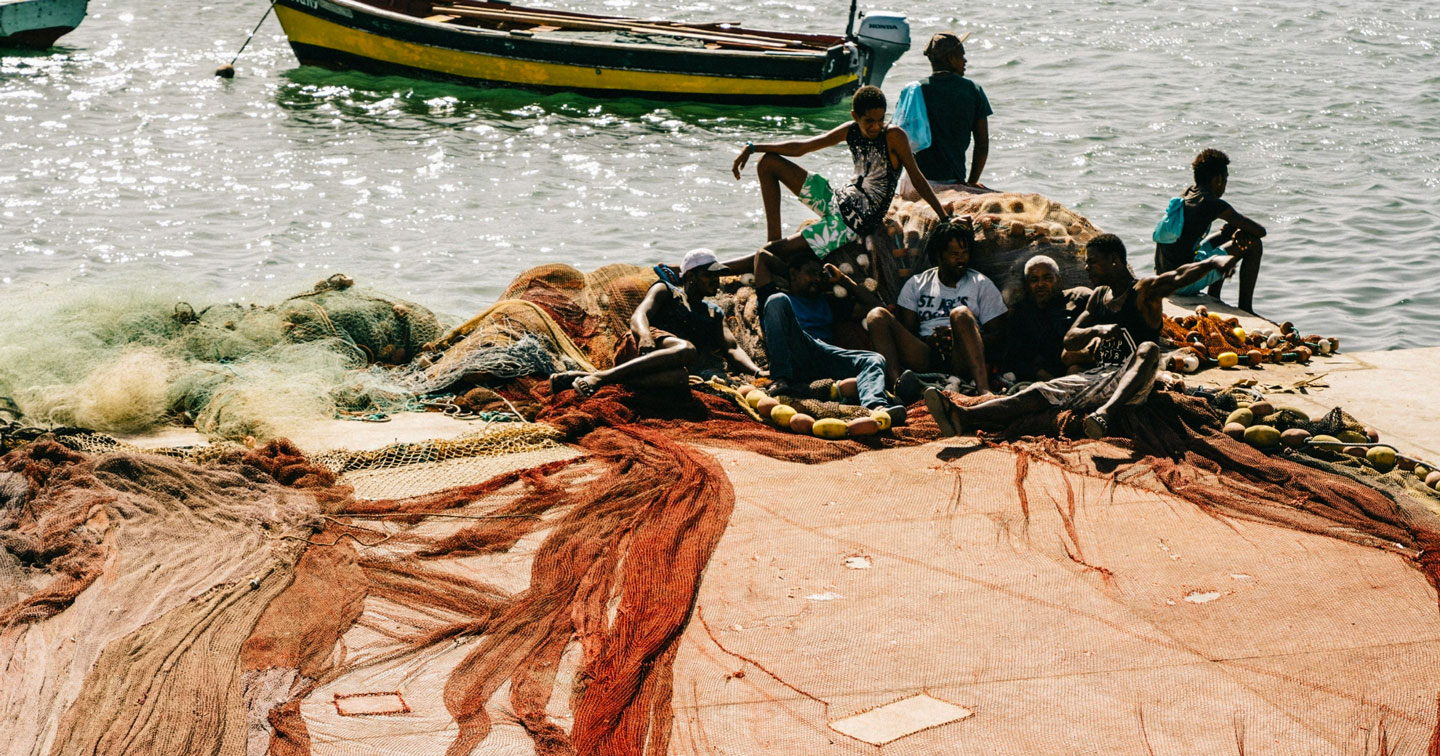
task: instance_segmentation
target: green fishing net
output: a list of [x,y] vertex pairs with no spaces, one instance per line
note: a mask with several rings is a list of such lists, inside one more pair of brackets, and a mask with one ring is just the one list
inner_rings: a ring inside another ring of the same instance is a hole
[[342,415],[396,412],[415,400],[415,391],[392,366],[403,365],[444,332],[435,315],[424,307],[357,286],[339,274],[274,305],[224,303],[203,307],[145,290],[69,291],[62,298],[47,290],[7,298],[0,305],[0,317],[14,325],[0,333],[0,391],[29,424],[78,426],[111,433],[140,433],[170,422],[191,424],[211,437],[269,439],[298,423]]

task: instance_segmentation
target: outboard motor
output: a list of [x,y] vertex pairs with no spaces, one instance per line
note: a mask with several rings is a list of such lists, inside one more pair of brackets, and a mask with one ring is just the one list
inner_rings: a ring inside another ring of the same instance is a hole
[[860,80],[863,85],[881,86],[886,75],[892,66],[910,47],[910,28],[905,14],[879,11],[861,15],[859,28],[854,35],[855,42],[860,47],[863,57]]

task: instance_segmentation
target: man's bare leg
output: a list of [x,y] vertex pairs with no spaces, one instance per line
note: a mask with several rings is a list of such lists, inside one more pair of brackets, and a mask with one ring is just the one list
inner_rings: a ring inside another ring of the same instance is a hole
[[[1226,254],[1241,258],[1238,274],[1238,293],[1237,307],[1247,312],[1254,314],[1253,298],[1263,254],[1263,244],[1261,239],[1241,231],[1235,231],[1229,242],[1220,247]],[[1225,279],[1222,278],[1211,284],[1206,293],[1219,300]],[[1218,234],[1210,238],[1217,239]]]
[[[769,253],[787,264],[794,255],[809,249],[809,244],[799,232],[787,237],[769,242],[760,248],[759,253]],[[741,275],[755,272],[755,265],[756,253],[722,262],[730,271],[730,275]]]
[[926,389],[924,394],[927,407],[940,425],[943,435],[960,435],[967,428],[1003,426],[1022,416],[1053,409],[1045,397],[1036,391],[1025,391],[1009,396],[993,396],[978,403],[963,407],[954,403],[937,388],[931,387]]
[[1244,233],[1238,234],[1234,245],[1242,251],[1243,256],[1238,275],[1239,279],[1239,296],[1237,304],[1240,309],[1254,314],[1254,307],[1253,298],[1263,254],[1263,244],[1261,239]]
[[587,385],[590,393],[605,385],[620,383],[645,387],[684,385],[688,380],[689,369],[698,359],[697,349],[689,342],[672,336],[663,338],[655,350],[604,371],[600,371],[577,378],[574,383]]
[[767,227],[767,242],[782,239],[781,202],[780,188],[782,184],[798,197],[809,174],[806,170],[797,164],[779,155],[765,152],[757,163],[756,170],[760,184]]
[[978,322],[969,308],[965,306],[954,308],[949,314],[952,338],[951,362],[954,373],[958,375],[970,374],[976,385],[978,394],[983,396],[991,393],[988,381],[988,366],[985,359],[983,340]]
[[887,386],[893,390],[903,369],[924,370],[930,363],[930,346],[911,333],[889,310],[877,306],[866,315],[864,326],[870,335],[874,350],[885,358],[887,378]]
[[1087,436],[1098,438],[1108,435],[1112,413],[1116,407],[1127,405],[1142,392],[1152,386],[1159,369],[1161,352],[1160,348],[1152,342],[1144,342],[1137,348],[1137,358],[1121,377],[1113,395],[1103,404],[1086,418],[1085,427]]

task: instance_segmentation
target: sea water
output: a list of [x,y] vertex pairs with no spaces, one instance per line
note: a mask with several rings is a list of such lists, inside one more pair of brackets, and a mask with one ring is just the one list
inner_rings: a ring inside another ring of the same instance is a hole
[[[562,261],[587,270],[612,262],[676,261],[689,248],[706,245],[729,255],[763,243],[764,223],[753,173],[737,183],[730,165],[743,142],[807,138],[848,119],[847,106],[810,110],[664,103],[492,90],[299,67],[273,15],[264,22],[228,81],[214,77],[267,9],[263,1],[232,3],[92,0],[87,21],[49,52],[0,52],[0,294],[148,288],[192,300],[277,301],[337,271],[459,319],[494,301],[517,273],[538,263]],[[1189,162],[1202,147],[1219,147],[1232,157],[1227,201],[1270,229],[1256,302],[1261,314],[1297,322],[1303,331],[1340,336],[1349,350],[1440,345],[1440,6],[1409,0],[1316,3],[1287,0],[1245,4],[1152,2],[952,3],[888,0],[872,8],[908,13],[915,43],[883,85],[892,100],[905,83],[929,72],[920,50],[936,30],[969,31],[969,74],[990,96],[992,148],[983,181],[994,189],[1044,193],[1125,239],[1137,272],[1151,270],[1150,231],[1167,201],[1190,182]],[[562,1],[536,5],[621,15],[743,22],[749,26],[841,33],[849,10],[844,1],[715,3],[674,0]],[[843,180],[850,171],[846,151],[834,149],[799,159],[808,168]],[[808,211],[786,199],[785,223],[792,228]]]

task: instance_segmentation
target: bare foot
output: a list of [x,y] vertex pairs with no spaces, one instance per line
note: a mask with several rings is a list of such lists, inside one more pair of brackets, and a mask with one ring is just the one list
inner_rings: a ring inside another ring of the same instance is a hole
[[552,374],[549,379],[549,384],[552,394],[557,394],[562,391],[572,388],[573,384],[576,379],[588,375],[583,371],[564,371]]

